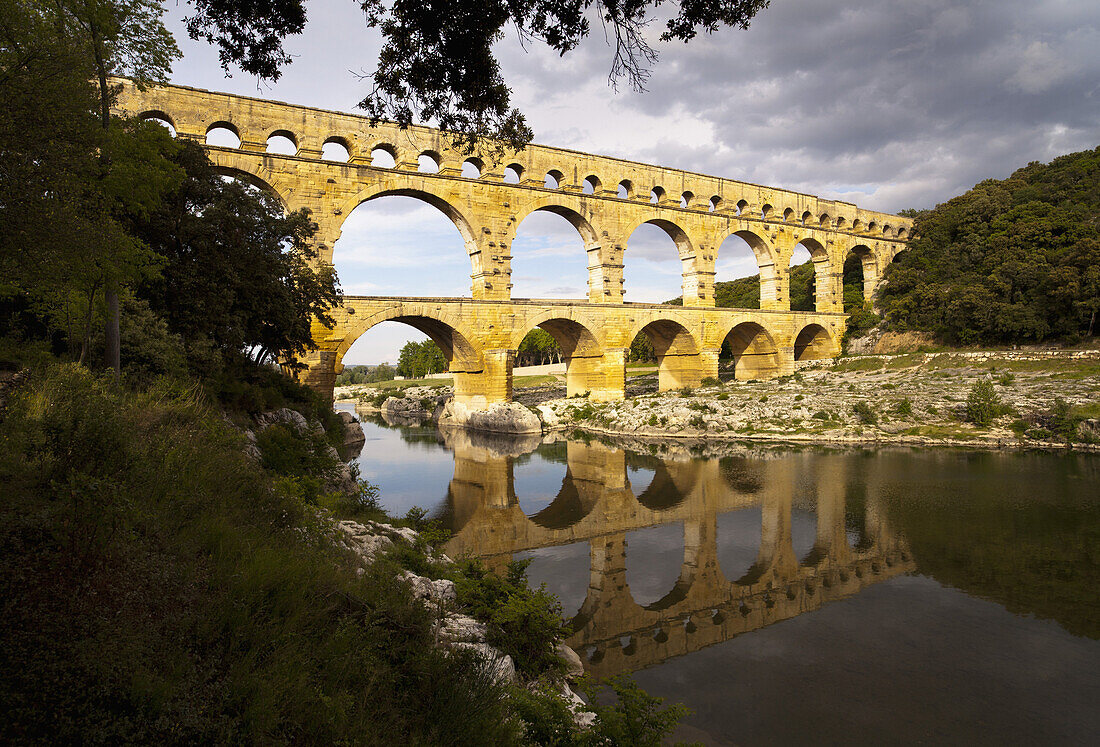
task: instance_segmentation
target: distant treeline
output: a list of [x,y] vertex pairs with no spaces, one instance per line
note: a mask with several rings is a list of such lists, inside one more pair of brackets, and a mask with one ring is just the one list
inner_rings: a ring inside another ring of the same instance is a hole
[[1004,180],[985,180],[964,194],[927,211],[909,213],[915,218],[914,239],[886,272],[879,299],[888,327],[898,331],[919,330],[950,344],[997,344],[1054,340],[1070,342],[1095,334],[1100,293],[1100,154],[1100,148],[1058,157],[1049,164],[1031,163]]

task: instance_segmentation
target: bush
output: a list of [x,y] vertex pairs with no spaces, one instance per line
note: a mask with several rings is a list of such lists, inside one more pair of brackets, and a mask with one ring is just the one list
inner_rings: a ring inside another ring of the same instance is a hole
[[894,406],[894,411],[897,415],[904,416],[910,416],[913,414],[912,401],[908,398],[903,398]]
[[873,425],[877,423],[878,417],[872,406],[865,401],[859,401],[853,405],[853,410],[858,419],[861,423]]
[[[649,695],[628,677],[618,676],[605,680],[605,686],[611,690],[615,697],[615,704],[606,706],[596,704],[590,708],[598,714],[592,733],[594,744],[629,745],[637,747],[660,747],[676,726],[690,712],[682,703],[662,708],[663,699]],[[601,701],[600,683],[584,683],[585,693],[591,703]]]
[[968,395],[965,408],[966,420],[980,427],[988,427],[996,416],[999,398],[994,389],[991,381],[983,378],[975,382]]
[[561,639],[567,632],[561,616],[561,608],[556,598],[542,587],[531,590],[526,582],[526,569],[530,561],[511,561],[504,576],[490,572],[476,560],[466,560],[448,574],[455,583],[458,604],[474,617],[487,623],[488,632],[487,641],[512,657],[517,668],[531,675],[559,669],[563,666],[554,649],[556,640]]
[[707,387],[721,386],[721,382],[718,378],[714,377],[706,377],[702,379],[700,386]]

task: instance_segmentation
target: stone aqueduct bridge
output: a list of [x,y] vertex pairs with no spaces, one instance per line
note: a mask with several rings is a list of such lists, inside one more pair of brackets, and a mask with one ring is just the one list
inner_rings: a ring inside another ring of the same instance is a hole
[[[855,547],[849,540],[845,497],[848,463],[843,455],[815,458],[816,468],[806,464],[806,454],[787,454],[774,459],[688,460],[679,461],[645,460],[656,476],[640,493],[630,483],[627,467],[634,455],[597,443],[567,442],[567,473],[555,501],[530,517],[520,509],[513,487],[513,457],[477,443],[477,434],[449,429],[443,434],[455,455],[455,475],[449,490],[450,519],[456,533],[444,548],[454,556],[467,553],[483,557],[490,566],[503,566],[516,552],[587,541],[590,559],[586,598],[572,622],[573,633],[566,643],[585,656],[588,671],[601,677],[634,670],[714,644],[850,596],[875,583],[914,570],[916,566],[905,540],[893,529],[877,501],[875,475],[864,475],[868,491]],[[627,582],[628,532],[669,522],[682,524],[684,552],[678,580],[663,598],[645,606],[635,601]],[[726,578],[718,561],[718,515],[752,506],[761,510],[761,536],[756,560],[739,578]],[[817,511],[816,536],[812,549],[802,559],[796,556],[791,539],[791,507],[808,504]]]
[[[288,209],[308,208],[318,226],[316,240],[322,262],[329,262],[344,219],[362,202],[388,195],[414,196],[436,207],[452,220],[463,237],[471,264],[471,299],[347,297],[332,329],[314,326],[315,351],[307,358],[306,382],[329,395],[345,353],[358,337],[380,321],[397,320],[421,330],[441,346],[455,375],[456,400],[474,408],[511,398],[511,362],[521,339],[537,325],[557,338],[566,358],[569,394],[589,391],[595,400],[623,397],[625,352],[638,332],[645,331],[658,353],[661,389],[693,385],[717,372],[717,354],[729,337],[742,378],[789,373],[798,358],[835,356],[843,328],[841,275],[845,259],[852,253],[862,261],[865,294],[871,298],[885,267],[903,247],[911,226],[906,219],[800,193],[623,160],[534,145],[491,160],[454,150],[446,133],[426,127],[370,126],[364,117],[179,86],[152,87],[142,92],[128,81],[117,79],[122,88],[116,106],[120,112],[168,121],[180,136],[205,143],[210,130],[228,128],[240,138],[239,148],[205,146],[219,170],[245,179],[277,195]],[[523,219],[537,210],[563,215],[578,231],[588,256],[588,299],[576,301],[511,299],[511,244]],[[623,265],[633,230],[649,222],[671,236],[682,264],[683,307],[623,302]],[[719,246],[732,234],[743,238],[754,252],[761,276],[760,310],[714,309],[714,277]],[[788,266],[798,244],[810,251],[816,273],[816,312],[790,312]],[[272,136],[285,136],[297,146],[294,156],[265,152]],[[324,147],[332,142],[342,146],[349,156],[343,163],[322,157]],[[375,167],[371,156],[381,149],[393,157],[393,168]],[[424,154],[439,166],[432,174],[417,170]],[[477,178],[462,176],[467,162],[479,172]]]

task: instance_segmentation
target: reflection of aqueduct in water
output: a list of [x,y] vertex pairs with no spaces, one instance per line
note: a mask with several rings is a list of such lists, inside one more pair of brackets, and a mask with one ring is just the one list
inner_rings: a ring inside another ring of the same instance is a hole
[[[216,168],[270,191],[289,209],[308,208],[319,229],[315,238],[321,261],[330,262],[344,220],[361,203],[389,195],[415,197],[441,210],[462,234],[471,264],[470,298],[347,297],[331,329],[316,325],[306,382],[331,397],[334,379],[351,344],[374,325],[391,319],[415,327],[440,345],[455,377],[455,401],[473,409],[511,398],[512,361],[522,338],[537,326],[549,332],[563,348],[569,395],[589,392],[593,400],[624,397],[625,355],[636,335],[646,333],[657,353],[660,389],[698,385],[703,378],[717,375],[719,352],[726,341],[735,355],[738,378],[768,377],[793,372],[795,361],[835,356],[844,327],[842,277],[845,259],[855,256],[862,266],[865,297],[871,299],[887,265],[905,246],[911,220],[859,208],[851,203],[684,171],[535,145],[495,158],[472,156],[452,147],[445,133],[421,126],[401,130],[386,122],[372,127],[364,117],[178,86],[160,86],[141,91],[119,78],[118,111],[170,123],[179,137],[202,142]],[[559,214],[577,229],[588,259],[588,298],[566,301],[511,299],[511,246],[523,218],[539,210]],[[651,223],[670,237],[681,260],[683,307],[623,302],[623,270],[634,230]],[[748,243],[760,272],[760,309],[715,308],[714,284],[719,248],[734,235]],[[815,269],[815,311],[790,311],[789,262],[800,244],[810,253]],[[222,147],[206,142],[210,131],[232,132],[238,146]],[[273,138],[289,143],[292,153],[267,150]],[[324,151],[329,147],[343,150],[338,160]],[[373,157],[385,153],[387,166]]]
[[[566,641],[585,657],[588,671],[600,676],[643,668],[794,616],[851,595],[874,583],[916,569],[904,540],[890,528],[875,499],[873,485],[869,485],[855,546],[849,542],[846,520],[847,461],[844,455],[814,455],[817,525],[814,546],[804,558],[796,557],[791,538],[791,515],[797,480],[806,468],[803,455],[789,454],[767,459],[647,461],[656,474],[648,488],[636,496],[628,477],[628,462],[639,458],[609,446],[570,441],[566,444],[567,470],[559,495],[549,506],[529,518],[519,507],[513,487],[513,458],[493,448],[475,445],[469,433],[448,430],[445,437],[455,456],[455,471],[448,498],[455,535],[445,548],[451,554],[471,553],[499,568],[518,552],[584,541],[589,542],[590,566],[587,596],[573,622],[574,634]],[[644,606],[634,601],[626,580],[627,532],[670,522],[683,524],[684,554],[679,579],[662,599]],[[748,572],[738,579],[726,579],[718,562],[717,516],[746,507],[760,507],[762,528],[758,553]],[[536,447],[537,438],[514,455]]]

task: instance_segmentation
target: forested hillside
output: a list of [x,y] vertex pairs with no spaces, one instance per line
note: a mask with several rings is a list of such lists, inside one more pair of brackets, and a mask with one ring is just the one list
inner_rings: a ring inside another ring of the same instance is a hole
[[887,271],[879,302],[890,330],[920,330],[950,344],[997,344],[1054,341],[1074,342],[1095,333],[1100,299],[1100,152],[1100,148],[1059,157],[1048,164],[1032,163],[1003,180],[985,180],[964,194],[915,216],[914,239]]

